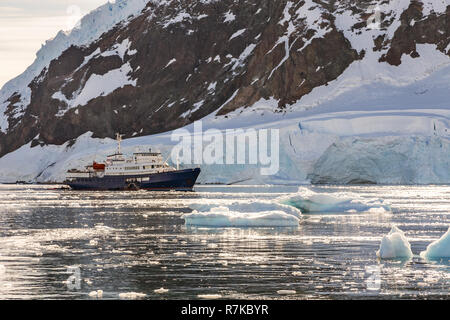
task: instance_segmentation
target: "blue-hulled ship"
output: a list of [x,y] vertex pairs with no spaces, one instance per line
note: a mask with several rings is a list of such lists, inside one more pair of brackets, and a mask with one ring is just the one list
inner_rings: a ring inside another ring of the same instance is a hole
[[150,151],[152,150],[134,152],[131,157],[125,157],[121,151],[121,146],[122,136],[117,133],[117,138],[118,146],[115,154],[109,155],[104,163],[100,163],[94,162],[83,170],[74,169],[68,170],[65,184],[76,190],[156,190],[167,191],[171,190],[182,191],[192,191],[194,185],[200,173],[200,168],[186,169],[182,170],[169,166],[163,159],[161,153]]

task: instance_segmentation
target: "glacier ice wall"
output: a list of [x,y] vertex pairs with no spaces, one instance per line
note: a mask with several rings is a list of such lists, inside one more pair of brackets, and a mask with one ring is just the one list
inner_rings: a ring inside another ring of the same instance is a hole
[[313,183],[330,183],[334,184],[361,183],[404,184],[411,184],[448,183],[450,176],[450,140],[435,136],[415,136],[397,137],[364,138],[351,137],[342,139],[331,145],[319,159],[309,177]]

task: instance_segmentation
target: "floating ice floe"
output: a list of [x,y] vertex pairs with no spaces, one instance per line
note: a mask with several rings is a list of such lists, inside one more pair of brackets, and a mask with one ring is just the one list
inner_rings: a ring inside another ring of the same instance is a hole
[[219,227],[298,227],[299,223],[299,219],[297,217],[279,210],[255,212],[240,212],[232,211],[227,207],[215,207],[206,212],[195,211],[192,213],[183,215],[183,217],[187,226]]
[[380,248],[377,252],[376,255],[382,259],[408,259],[413,257],[410,244],[406,238],[403,231],[394,225],[389,233],[389,234],[384,236],[381,242]]
[[280,203],[268,200],[268,201],[259,200],[255,201],[251,200],[245,201],[237,201],[230,203],[214,203],[216,204],[199,203],[188,205],[192,210],[200,212],[207,212],[214,208],[221,207],[227,207],[230,211],[241,212],[281,211],[299,218],[301,217],[301,210],[290,205]]
[[439,239],[433,242],[429,245],[428,246],[426,250],[420,253],[420,256],[427,259],[434,260],[432,259],[445,258],[450,258],[450,226],[448,230],[440,239]]
[[382,199],[366,199],[353,194],[350,198],[347,193],[337,194],[319,194],[307,188],[300,188],[297,194],[280,198],[280,202],[294,207],[301,210],[304,213],[345,213],[368,212],[377,213],[390,212],[391,210],[390,205],[385,203]]

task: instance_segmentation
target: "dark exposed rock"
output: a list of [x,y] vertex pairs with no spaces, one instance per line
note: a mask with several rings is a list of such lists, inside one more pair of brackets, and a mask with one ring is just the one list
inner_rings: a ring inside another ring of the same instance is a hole
[[438,15],[433,13],[424,19],[422,14],[423,6],[422,2],[418,1],[412,1],[409,7],[401,16],[401,25],[396,31],[390,44],[390,48],[387,53],[380,58],[380,62],[387,62],[392,65],[401,65],[401,55],[407,54],[414,58],[420,57],[416,50],[416,44],[436,44],[438,49],[443,52],[450,40],[450,27],[449,23],[450,11],[450,6],[448,6],[446,14]]

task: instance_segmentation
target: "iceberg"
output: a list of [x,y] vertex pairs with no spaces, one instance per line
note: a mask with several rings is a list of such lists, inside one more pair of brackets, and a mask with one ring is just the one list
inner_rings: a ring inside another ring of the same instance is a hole
[[433,242],[429,245],[428,246],[426,250],[420,253],[420,256],[426,259],[433,260],[433,259],[446,258],[450,258],[450,226],[449,228],[445,234],[439,239]]
[[216,207],[209,209],[211,210],[202,212],[196,211],[182,216],[185,220],[186,226],[217,227],[299,227],[299,219],[292,215],[279,210],[255,212],[240,212],[232,211],[227,207]]
[[382,199],[366,199],[362,198],[357,195],[351,195],[343,193],[338,195],[334,194],[319,194],[307,188],[300,187],[297,194],[280,198],[280,202],[294,207],[301,210],[304,213],[341,213],[345,212],[349,213],[362,212],[382,213],[391,211],[390,205],[385,203]]
[[409,259],[413,257],[410,244],[406,238],[403,231],[394,225],[388,235],[385,235],[383,238],[380,245],[380,249],[376,252],[377,256],[382,259]]

